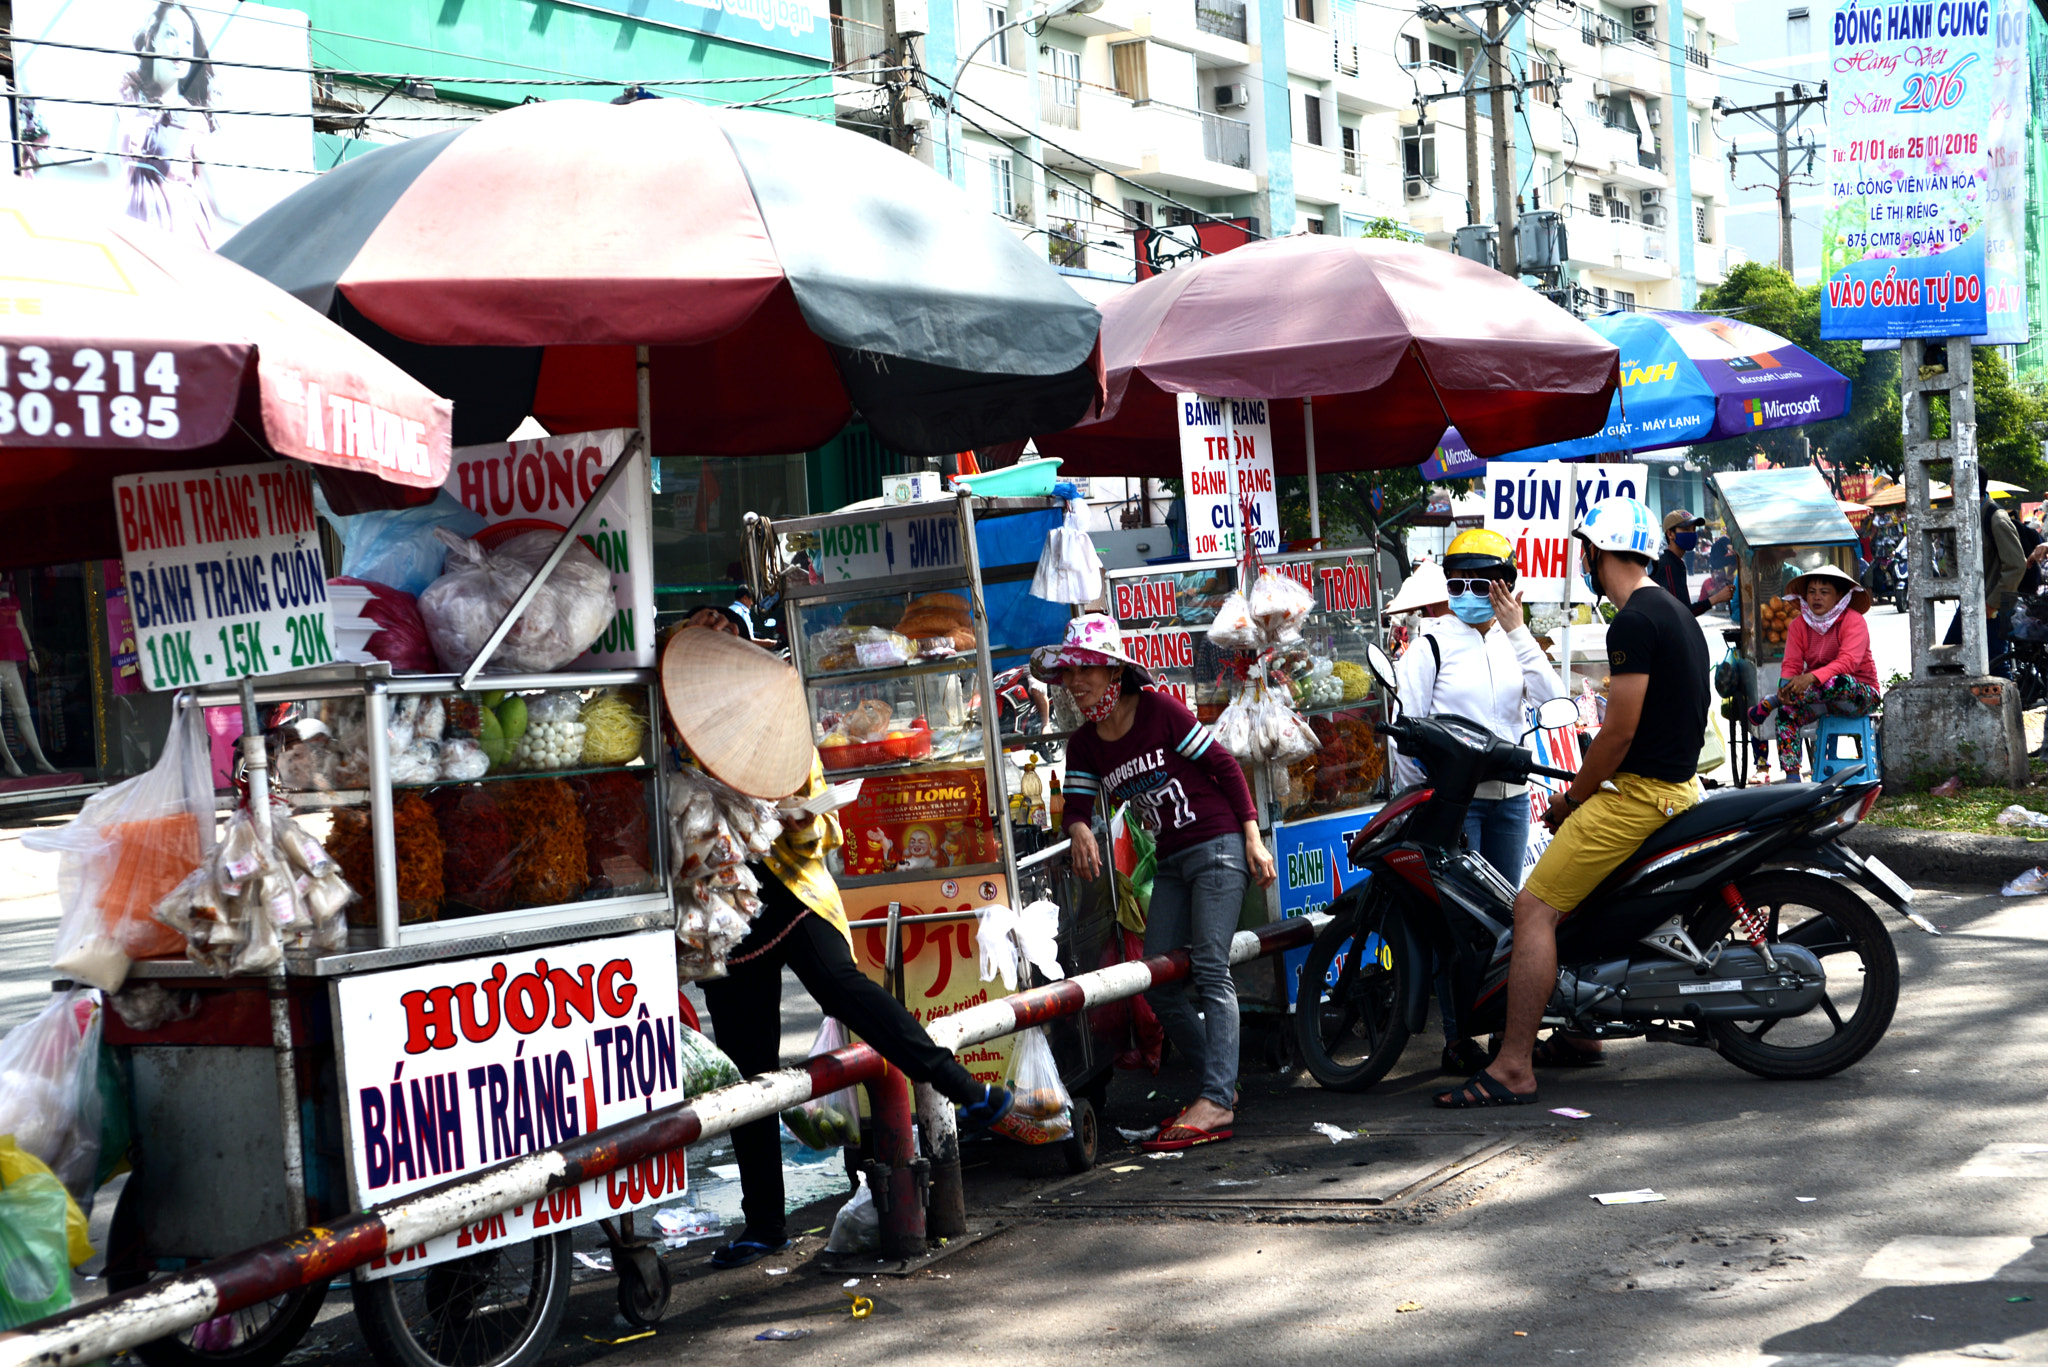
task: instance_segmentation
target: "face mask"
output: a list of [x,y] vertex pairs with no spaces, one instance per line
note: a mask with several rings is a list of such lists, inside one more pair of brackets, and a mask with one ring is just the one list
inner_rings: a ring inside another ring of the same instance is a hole
[[1467,593],[1454,595],[1449,600],[1451,610],[1460,620],[1468,624],[1477,625],[1495,618],[1495,610],[1490,597]]
[[1683,553],[1692,551],[1697,546],[1699,539],[1699,533],[1691,531],[1681,531],[1674,534],[1674,540],[1677,550]]
[[1593,601],[1597,603],[1603,594],[1594,574],[1594,553],[1587,549],[1582,556],[1581,579]]
[[1092,723],[1098,723],[1108,719],[1120,699],[1122,688],[1121,674],[1119,672],[1110,682],[1100,700],[1094,706],[1082,708],[1085,718]]

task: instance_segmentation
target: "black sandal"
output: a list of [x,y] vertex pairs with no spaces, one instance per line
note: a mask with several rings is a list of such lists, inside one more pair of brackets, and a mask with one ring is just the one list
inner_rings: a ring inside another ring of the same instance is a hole
[[1489,1073],[1483,1071],[1476,1074],[1458,1089],[1436,1095],[1434,1099],[1435,1106],[1448,1109],[1464,1109],[1532,1105],[1537,1104],[1541,1092],[1533,1092],[1525,1095],[1513,1092]]
[[1576,1049],[1554,1035],[1539,1042],[1532,1051],[1532,1066],[1558,1068],[1594,1068],[1606,1066],[1603,1054]]
[[732,1241],[713,1252],[708,1262],[714,1270],[731,1270],[748,1266],[773,1254],[787,1250],[791,1246],[787,1239],[772,1244],[742,1239]]

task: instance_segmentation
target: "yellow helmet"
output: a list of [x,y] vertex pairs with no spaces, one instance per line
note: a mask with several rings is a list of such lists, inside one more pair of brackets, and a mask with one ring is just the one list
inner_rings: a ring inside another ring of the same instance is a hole
[[1502,533],[1488,528],[1472,528],[1461,532],[1450,542],[1443,563],[1444,570],[1453,574],[1460,572],[1501,579],[1511,586],[1516,582],[1517,572],[1512,544]]

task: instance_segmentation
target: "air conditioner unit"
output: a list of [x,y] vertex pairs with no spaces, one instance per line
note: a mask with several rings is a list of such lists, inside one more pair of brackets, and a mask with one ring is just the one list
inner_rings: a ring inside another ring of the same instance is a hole
[[1661,191],[1653,188],[1641,190],[1639,195],[1640,203],[1646,208],[1661,204]]
[[1619,200],[1623,198],[1623,188],[1617,184],[1609,183],[1602,185],[1602,193],[1604,198],[1610,200]]
[[1651,127],[1661,126],[1662,120],[1662,110],[1660,106],[1652,105],[1647,108],[1648,122]]
[[1655,7],[1638,7],[1633,9],[1632,16],[1633,23],[1638,26],[1650,25],[1655,23]]
[[1243,83],[1233,83],[1214,87],[1214,93],[1217,109],[1231,109],[1248,107],[1250,102],[1248,85]]
[[1610,95],[1612,90],[1611,84],[1606,80],[1595,79],[1592,84],[1595,97],[1606,97]]
[[1404,186],[1405,197],[1410,200],[1417,200],[1427,198],[1430,193],[1430,186],[1426,180],[1418,178],[1406,179]]
[[1641,220],[1646,227],[1660,228],[1666,225],[1666,212],[1660,208],[1645,208],[1642,213]]
[[1657,40],[1654,28],[1647,27],[1633,29],[1633,36],[1635,41],[1646,46],[1655,46]]

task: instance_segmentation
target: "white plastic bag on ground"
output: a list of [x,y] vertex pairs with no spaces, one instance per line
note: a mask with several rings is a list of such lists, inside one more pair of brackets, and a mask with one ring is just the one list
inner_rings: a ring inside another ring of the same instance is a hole
[[825,1251],[837,1254],[876,1252],[880,1249],[879,1217],[867,1182],[866,1172],[856,1173],[859,1188],[835,1216]]
[[2008,897],[2019,896],[2030,896],[2048,893],[2048,868],[2036,867],[2016,877],[2001,888],[2001,894]]
[[1103,596],[1102,562],[1083,524],[1084,501],[1072,500],[1067,503],[1064,524],[1049,534],[1043,548],[1029,592],[1033,596],[1053,602],[1078,605],[1092,603]]
[[2011,826],[2024,826],[2038,828],[2048,828],[2048,813],[2036,812],[2014,803],[2001,811],[1996,819],[1997,824]]
[[1071,1104],[1071,1098],[1061,1080],[1053,1054],[1041,1027],[1033,1027],[1018,1033],[1012,1055],[1011,1083],[1015,1113],[1030,1119],[1044,1121],[1059,1117]]
[[[436,527],[434,534],[448,545],[447,571],[419,597],[418,608],[443,668],[456,673],[467,669],[505,614],[551,552],[560,534],[549,529],[522,533],[492,550]],[[573,545],[516,622],[487,665],[487,672],[546,673],[559,669],[587,650],[613,619],[615,604],[610,572],[581,542]]]
[[[857,1092],[852,1086],[786,1109],[780,1116],[790,1132],[807,1148],[820,1151],[859,1144],[860,1136]],[[826,1017],[808,1053],[813,1058],[845,1048],[850,1042],[844,1026],[836,1018]]]
[[12,1134],[18,1146],[48,1164],[67,1188],[88,1205],[98,1164],[102,1111],[97,1079],[102,1010],[98,991],[78,988],[54,997],[44,1009],[0,1039],[0,1134]]

